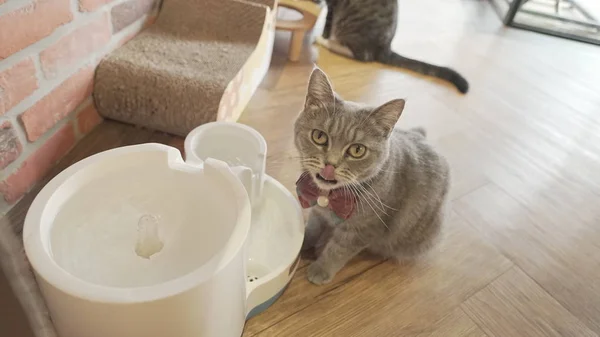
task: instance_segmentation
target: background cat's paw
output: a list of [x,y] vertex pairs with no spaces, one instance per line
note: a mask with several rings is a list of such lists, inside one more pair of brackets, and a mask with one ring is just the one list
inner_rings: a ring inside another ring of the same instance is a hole
[[310,282],[317,285],[320,285],[328,283],[332,280],[334,275],[332,275],[321,267],[321,265],[315,262],[310,265],[307,270],[307,277]]
[[326,48],[328,48],[329,44],[328,45],[329,40],[320,35],[317,35],[315,39],[315,43]]

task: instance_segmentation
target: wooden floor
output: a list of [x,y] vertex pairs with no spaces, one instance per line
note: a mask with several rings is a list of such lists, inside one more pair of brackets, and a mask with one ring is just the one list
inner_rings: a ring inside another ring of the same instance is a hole
[[[291,189],[298,173],[292,141],[292,123],[304,100],[306,81],[314,60],[330,75],[337,91],[347,99],[376,103],[399,97],[407,98],[407,107],[399,123],[400,127],[426,126],[431,139],[449,159],[453,170],[452,211],[444,232],[444,239],[426,260],[404,267],[371,259],[358,258],[344,268],[330,285],[315,286],[306,281],[305,261],[282,298],[264,313],[248,321],[244,336],[311,336],[469,336],[510,337],[533,336],[600,336],[600,48],[519,30],[504,29],[486,1],[468,0],[402,0],[396,51],[457,68],[471,81],[471,91],[464,97],[447,85],[376,64],[360,64],[308,45],[303,60],[297,64],[285,63],[287,36],[278,35],[272,69],[240,121],[256,128],[267,138],[269,149],[268,172]],[[55,174],[71,163],[99,151],[117,146],[152,141],[177,145],[178,139],[107,121],[79,144],[51,174]],[[33,193],[8,214],[9,221],[22,221]]]

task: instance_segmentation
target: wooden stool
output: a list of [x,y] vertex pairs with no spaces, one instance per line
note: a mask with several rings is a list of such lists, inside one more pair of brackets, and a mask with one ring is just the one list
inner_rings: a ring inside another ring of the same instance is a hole
[[299,60],[305,35],[307,31],[313,28],[323,8],[310,0],[279,0],[278,6],[297,11],[302,15],[302,18],[297,20],[289,20],[277,19],[276,29],[287,31],[291,31],[292,35],[289,52],[289,60],[295,62]]

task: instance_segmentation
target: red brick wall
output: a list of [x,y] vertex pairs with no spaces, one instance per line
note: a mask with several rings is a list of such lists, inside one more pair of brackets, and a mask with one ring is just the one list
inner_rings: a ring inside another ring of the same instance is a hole
[[26,193],[73,147],[75,143],[102,121],[94,108],[91,97],[95,68],[103,56],[121,45],[134,36],[156,16],[158,0],[0,0],[0,217]]

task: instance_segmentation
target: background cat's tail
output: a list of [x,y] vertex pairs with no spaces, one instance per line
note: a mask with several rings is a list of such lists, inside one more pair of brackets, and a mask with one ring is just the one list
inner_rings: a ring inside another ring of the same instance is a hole
[[456,71],[450,68],[437,66],[424,62],[404,57],[394,52],[392,52],[381,56],[378,61],[382,63],[406,69],[428,76],[436,77],[451,83],[463,94],[468,92],[469,86],[468,81]]
[[421,127],[414,127],[409,130],[420,135],[424,137],[425,138],[427,137],[427,133],[425,128]]

